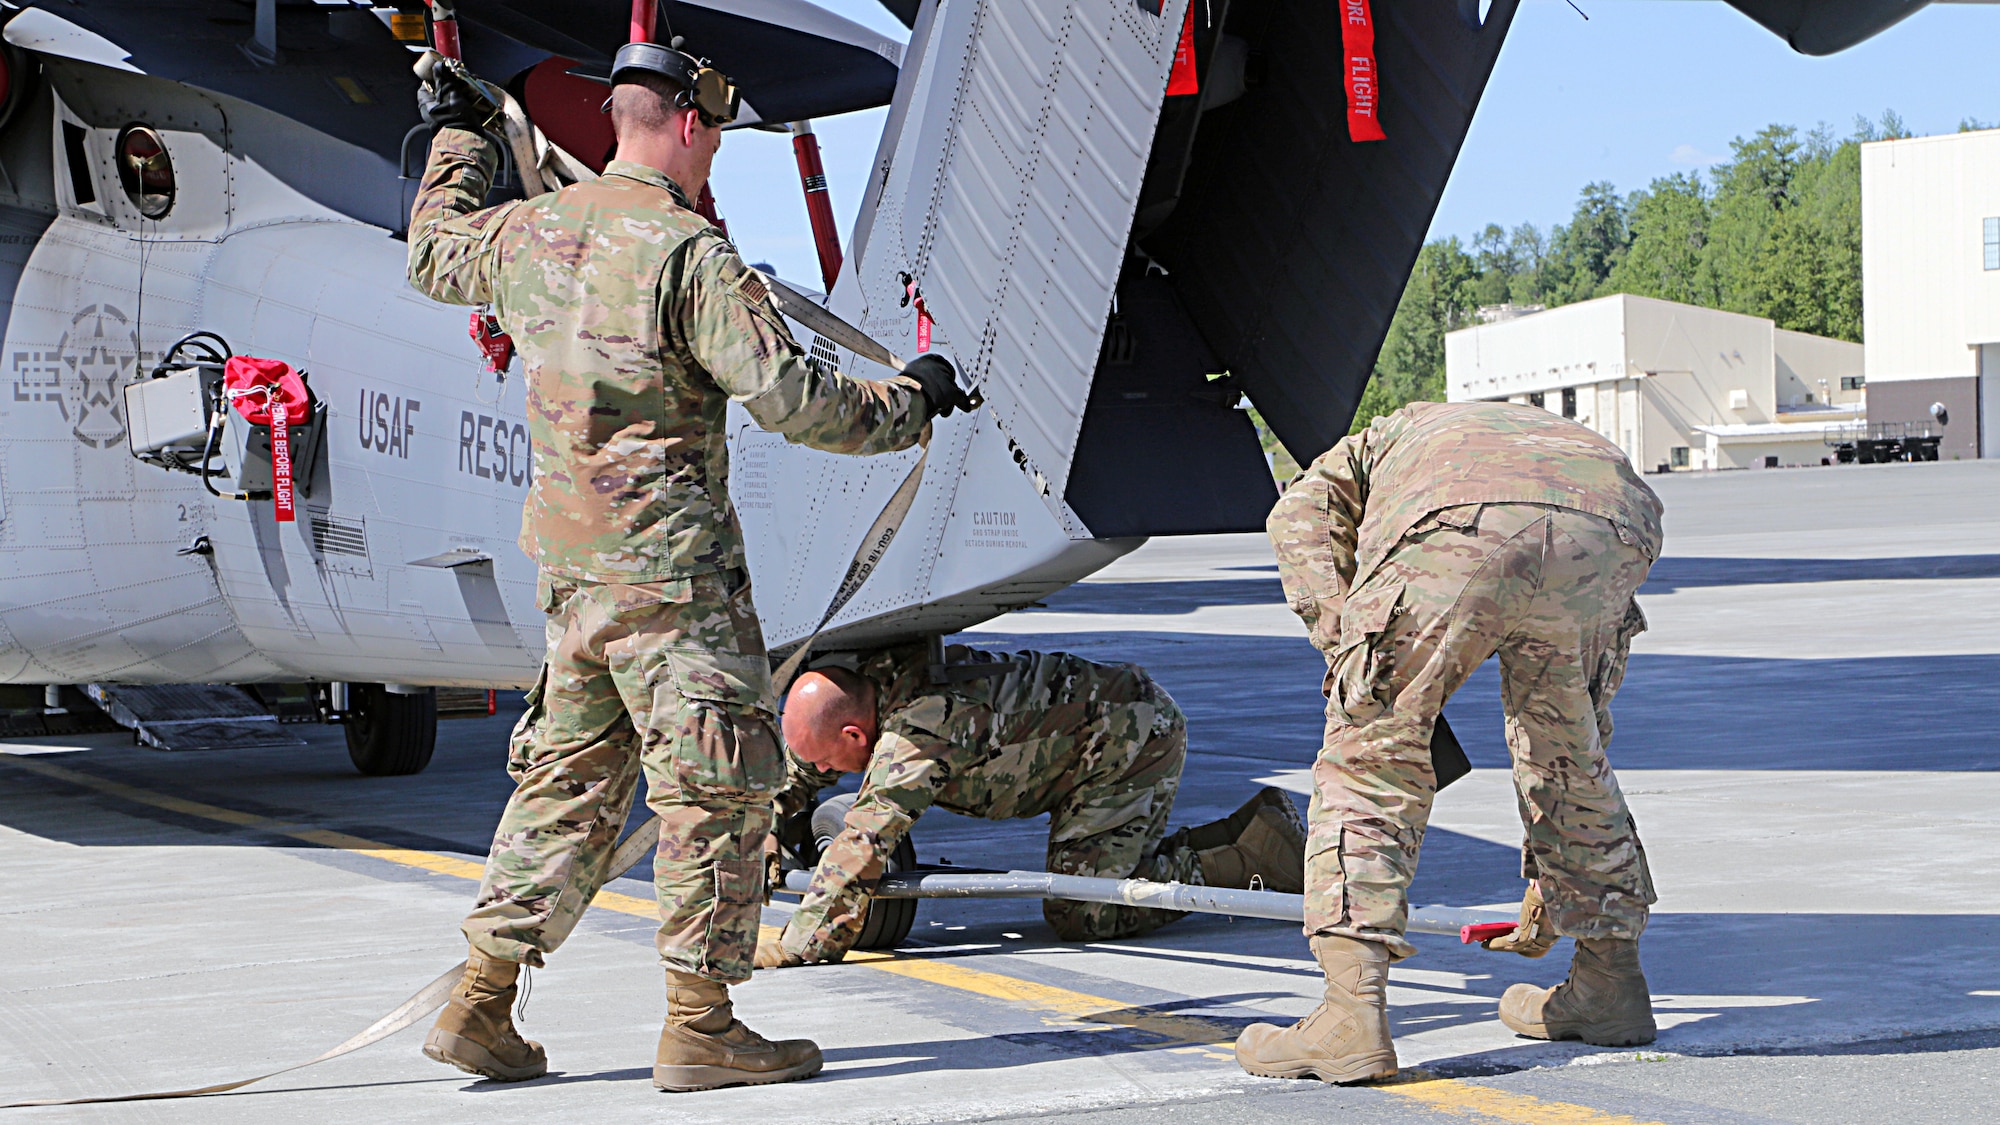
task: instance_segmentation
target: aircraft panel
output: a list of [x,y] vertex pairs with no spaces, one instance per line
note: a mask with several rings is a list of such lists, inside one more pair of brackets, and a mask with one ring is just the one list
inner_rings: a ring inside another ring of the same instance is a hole
[[[931,345],[959,362],[988,398],[977,414],[939,420],[916,504],[870,581],[834,620],[823,647],[963,627],[1058,589],[1133,546],[1100,543],[1064,504],[1062,486],[1074,448],[1184,7],[1156,16],[1135,6],[1048,0],[1028,4],[951,0],[925,8],[907,56],[917,69],[898,90],[854,243],[829,306],[902,355],[918,353],[916,313],[905,297],[904,277],[914,279],[935,322]],[[867,528],[907,471],[910,454],[859,461],[812,453],[750,431],[732,415],[737,479],[755,482],[756,500],[738,494],[767,641],[780,647],[812,632]],[[800,337],[847,370],[870,376],[886,372],[800,330]]]
[[1495,0],[1481,25],[1476,7],[1456,0],[1413,0],[1374,7],[1384,141],[1354,143],[1346,134],[1342,71],[1326,62],[1342,53],[1338,7],[1309,0],[1232,0],[1222,32],[1244,41],[1250,61],[1243,95],[1202,115],[1177,203],[1158,228],[1141,236],[1140,245],[1169,272],[1181,302],[1227,369],[1234,373],[1287,449],[1303,464],[1344,435],[1518,2]]
[[[206,317],[247,327],[235,344],[242,351],[286,360],[310,372],[313,389],[329,404],[326,464],[315,472],[296,524],[276,524],[267,501],[236,506],[245,516],[217,546],[225,583],[259,647],[322,671],[372,667],[376,679],[404,676],[418,683],[523,684],[532,676],[541,644],[539,614],[533,606],[534,567],[513,542],[530,474],[519,384],[485,374],[464,335],[464,312],[372,281],[402,266],[403,245],[352,223],[257,229],[230,238],[204,283]],[[415,565],[458,548],[490,560],[461,566]]]
[[945,6],[943,22],[974,20],[972,52],[963,62],[958,135],[952,138],[934,193],[934,219],[909,257],[939,325],[988,397],[988,408],[1025,456],[1037,483],[1073,535],[1088,534],[1062,514],[1060,499],[1150,143],[1179,26],[1179,6],[1158,18],[1131,7],[1046,0],[1041,3]]

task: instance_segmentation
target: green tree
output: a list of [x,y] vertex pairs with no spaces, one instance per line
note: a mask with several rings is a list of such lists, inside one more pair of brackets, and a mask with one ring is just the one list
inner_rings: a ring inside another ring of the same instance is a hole
[[1514,256],[1514,249],[1506,231],[1497,224],[1488,224],[1472,244],[1473,256],[1477,275],[1473,282],[1473,299],[1477,305],[1501,304],[1507,301],[1512,280],[1520,267]]
[[[1443,335],[1470,322],[1475,307],[1506,302],[1555,306],[1621,291],[1768,317],[1780,327],[1854,341],[1862,338],[1859,145],[1911,135],[1892,110],[1873,121],[1857,117],[1852,135],[1838,142],[1824,126],[1802,136],[1793,127],[1775,124],[1731,144],[1732,159],[1715,167],[1710,183],[1696,173],[1672,174],[1625,198],[1607,181],[1584,186],[1570,221],[1545,233],[1525,222],[1509,231],[1489,223],[1466,250],[1455,238],[1433,242],[1422,248],[1355,416],[1354,430],[1410,401],[1442,398],[1444,391]],[[1968,117],[1964,128],[1988,127]]]
[[1802,143],[1791,126],[1770,125],[1750,139],[1738,138],[1731,143],[1733,159],[1714,168],[1716,187],[1706,264],[1715,286],[1715,307],[1761,316],[1768,301],[1757,262],[1768,248],[1779,213],[1788,205],[1793,180],[1797,173]]
[[1466,325],[1476,304],[1475,288],[1480,277],[1477,260],[1453,237],[1424,245],[1404,290],[1373,373],[1357,407],[1350,433],[1365,428],[1375,416],[1389,413],[1412,401],[1441,401],[1445,395],[1444,334]]
[[1629,217],[1631,240],[1600,292],[1621,292],[1710,307],[1718,300],[1713,278],[1706,266],[1711,207],[1708,191],[1697,172],[1657,178],[1648,189],[1634,194]]
[[1548,304],[1566,304],[1595,297],[1623,256],[1630,241],[1627,203],[1609,182],[1598,181],[1584,186],[1571,221],[1552,232],[1544,262],[1540,290]]
[[1769,229],[1767,243],[1748,265],[1749,279],[1742,289],[1756,296],[1756,313],[1770,317],[1779,327],[1858,342],[1862,340],[1861,217],[1859,142],[1853,139],[1834,145],[1823,133],[1814,135],[1791,183],[1786,205],[1777,213]]
[[1546,299],[1543,288],[1543,279],[1548,251],[1548,240],[1539,229],[1531,223],[1522,223],[1509,232],[1509,255],[1516,268],[1510,282],[1508,299],[1517,304],[1546,304]]
[[[1914,136],[1906,127],[1900,116],[1892,110],[1885,110],[1878,122],[1857,115],[1854,121],[1854,139],[1861,142],[1868,142],[1908,138]],[[1981,128],[1975,118],[1965,118],[1960,122],[1960,131],[1972,131],[1965,128],[1968,124]]]

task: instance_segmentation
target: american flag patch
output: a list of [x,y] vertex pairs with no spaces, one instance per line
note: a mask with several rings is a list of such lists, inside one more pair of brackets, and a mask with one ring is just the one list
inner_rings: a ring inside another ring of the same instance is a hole
[[761,274],[753,269],[749,269],[738,283],[737,290],[742,297],[753,304],[762,303],[768,298],[769,290]]

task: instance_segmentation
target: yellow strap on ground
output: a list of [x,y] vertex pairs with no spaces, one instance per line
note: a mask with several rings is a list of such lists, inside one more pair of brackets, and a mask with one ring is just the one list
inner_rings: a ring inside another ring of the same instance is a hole
[[[996,1000],[1100,1029],[1129,1028],[1157,1037],[1161,1048],[1198,1051],[1211,1058],[1231,1058],[1235,1031],[1230,1025],[1198,1017],[1160,1014],[1125,1003],[924,956],[856,950],[844,962]],[[281,836],[431,872],[477,881],[483,877],[483,864],[457,857],[392,846],[337,831],[304,827],[276,819],[155,792],[0,750],[0,761],[40,775],[150,807]],[[1411,1071],[1405,1080],[1375,1088],[1448,1114],[1533,1125],[1655,1125],[1630,1117]],[[649,920],[657,916],[657,904],[652,900],[602,889],[591,905]],[[249,1084],[243,1082],[168,1095],[218,1092]],[[424,991],[436,991],[443,977]],[[337,1048],[321,1058],[346,1052]]]

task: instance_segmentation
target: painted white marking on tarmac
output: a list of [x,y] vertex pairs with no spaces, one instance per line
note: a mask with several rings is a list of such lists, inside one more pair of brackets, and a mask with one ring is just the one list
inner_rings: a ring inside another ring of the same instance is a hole
[[54,755],[84,752],[94,748],[86,745],[43,745],[27,743],[8,742],[5,752],[22,756],[33,756]]
[[1792,1006],[1822,1002],[1820,998],[1804,996],[1766,995],[1685,995],[1656,993],[1651,997],[1654,1008],[1752,1008]]

